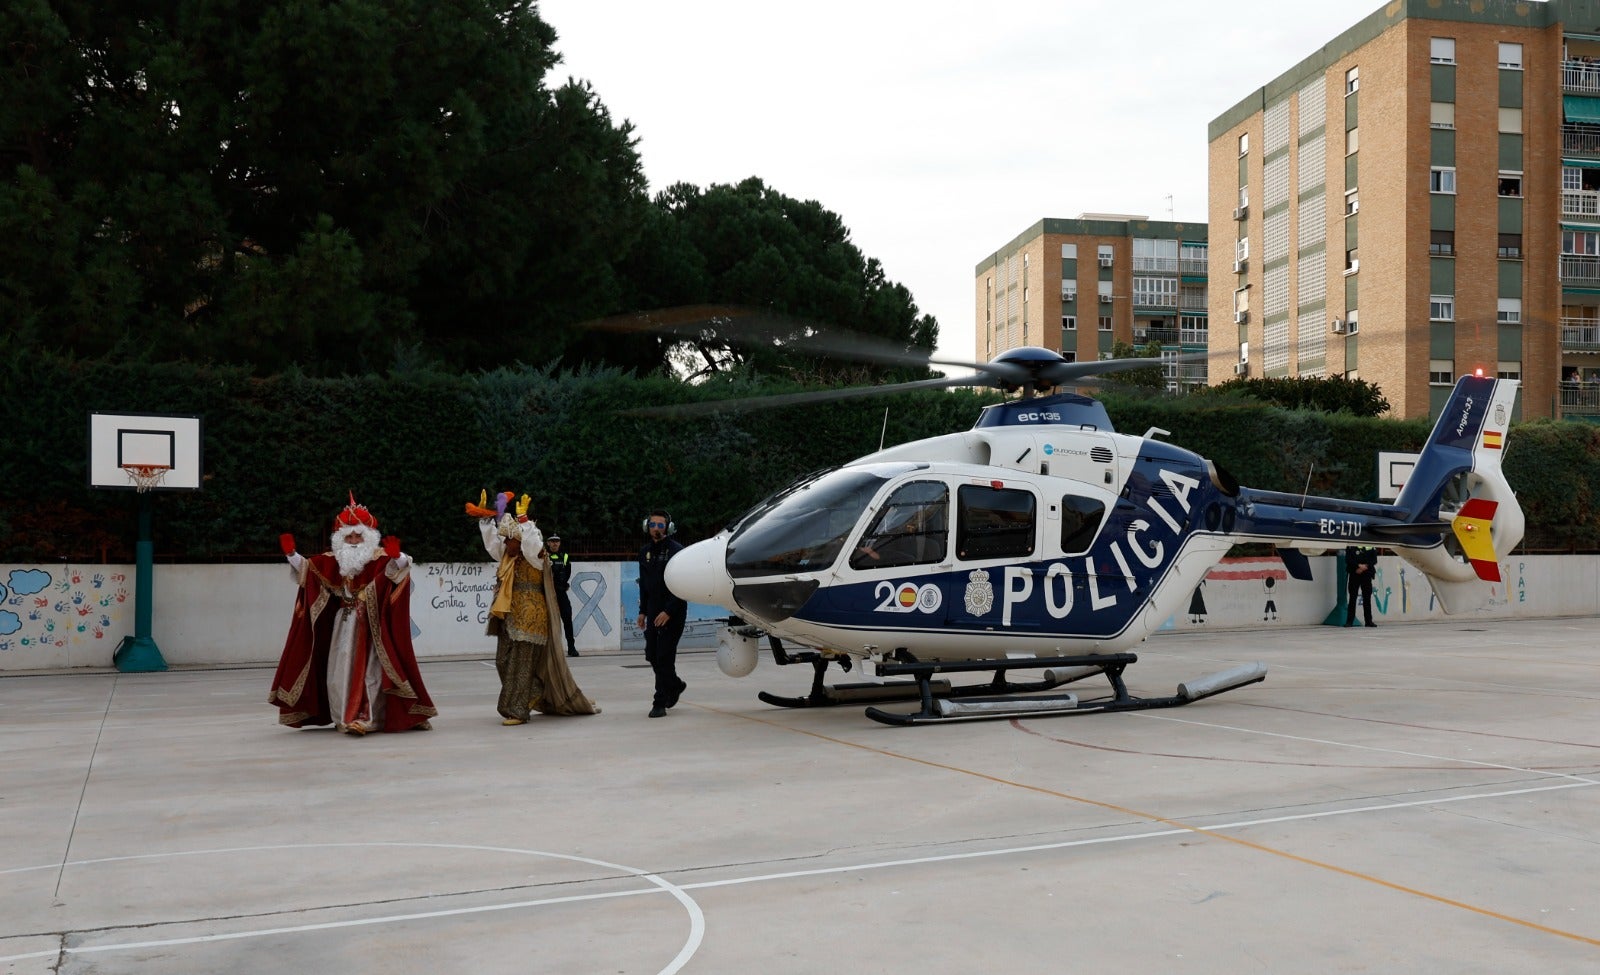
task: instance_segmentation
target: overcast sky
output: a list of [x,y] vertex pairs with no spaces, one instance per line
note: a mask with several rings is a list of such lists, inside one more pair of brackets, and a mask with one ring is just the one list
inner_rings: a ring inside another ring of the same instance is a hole
[[742,0],[679,0],[673,3],[620,3],[613,0],[541,0],[539,13],[559,34],[557,80],[570,76],[589,81],[615,119],[632,121],[652,195],[677,181],[707,186],[756,176],[787,197],[816,201],[841,217],[860,251],[881,261],[889,278],[909,288],[921,310],[940,321],[940,351],[953,359],[974,359],[974,266],[1042,218],[1108,211],[1190,222],[1206,220],[1207,128],[1210,121],[1383,5],[1379,0],[1242,0],[1098,2],[1083,0],[1017,0],[992,7],[935,0],[912,3],[828,0],[774,6]]

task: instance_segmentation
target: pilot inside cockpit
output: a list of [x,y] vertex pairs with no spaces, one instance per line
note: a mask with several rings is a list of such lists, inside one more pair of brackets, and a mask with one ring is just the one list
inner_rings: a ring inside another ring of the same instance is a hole
[[944,560],[948,536],[948,488],[941,482],[922,481],[902,485],[886,501],[849,560],[852,569],[869,569],[934,563]]

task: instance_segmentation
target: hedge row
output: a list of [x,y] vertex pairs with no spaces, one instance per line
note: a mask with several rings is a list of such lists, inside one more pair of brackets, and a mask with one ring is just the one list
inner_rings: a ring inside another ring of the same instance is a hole
[[[428,371],[327,380],[292,374],[257,380],[240,370],[183,364],[126,364],[11,357],[0,370],[0,423],[4,424],[6,462],[0,469],[0,562],[131,561],[137,530],[135,495],[87,488],[87,415],[92,411],[198,414],[204,417],[204,490],[153,495],[156,554],[165,561],[276,559],[279,532],[294,532],[308,552],[325,544],[332,517],[352,490],[421,561],[480,559],[477,531],[460,509],[483,489],[528,492],[541,527],[560,531],[575,554],[621,556],[637,548],[641,515],[656,505],[670,509],[685,541],[705,536],[793,477],[897,443],[968,428],[992,394],[938,391],[690,419],[666,419],[630,414],[630,409],[730,394],[605,370],[568,374],[523,367],[465,376]],[[1310,492],[1371,499],[1377,450],[1417,450],[1429,424],[1290,411],[1229,399],[1150,400],[1106,398],[1119,430],[1168,429],[1170,441],[1197,450],[1252,487],[1301,491],[1310,477]],[[1600,427],[1535,420],[1511,431],[1506,466],[1530,521],[1529,543],[1540,549],[1588,549],[1600,545],[1600,516],[1593,493],[1600,480]]]

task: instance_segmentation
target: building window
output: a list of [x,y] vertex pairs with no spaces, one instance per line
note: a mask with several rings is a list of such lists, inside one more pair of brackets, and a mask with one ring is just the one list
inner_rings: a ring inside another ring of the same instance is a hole
[[1100,316],[1098,319],[1098,330],[1104,332],[1109,332],[1113,330],[1113,318],[1110,316]]
[[1359,67],[1352,67],[1345,73],[1345,94],[1348,95],[1355,93],[1359,88]]
[[1498,362],[1497,379],[1520,380],[1521,376],[1521,360],[1508,361],[1503,360]]
[[1499,111],[1499,118],[1498,131],[1503,133],[1519,134],[1523,132],[1523,109],[1501,107]]
[[1445,359],[1429,359],[1429,384],[1437,386],[1449,386],[1454,384],[1453,371],[1453,361]]
[[1347,216],[1356,214],[1359,210],[1358,189],[1351,189],[1345,192],[1345,198],[1344,212]]
[[1584,231],[1563,230],[1562,235],[1561,255],[1566,256],[1595,256],[1600,255],[1600,233]]
[[1498,235],[1498,249],[1497,256],[1501,258],[1518,259],[1522,258],[1521,241],[1522,234],[1518,233],[1503,233]]
[[1109,267],[1112,265],[1113,253],[1113,247],[1110,245],[1098,245],[1097,250],[1097,254],[1098,262],[1101,267]]
[[1455,64],[1455,39],[1435,37],[1430,39],[1430,62],[1438,64]]
[[1430,237],[1429,254],[1440,256],[1454,256],[1454,231],[1446,230],[1431,230]]
[[1519,43],[1499,42],[1498,47],[1498,66],[1505,69],[1522,70],[1523,45]]
[[1077,256],[1077,245],[1074,243],[1063,243],[1061,246],[1061,256],[1063,260],[1070,259],[1076,260]]
[[1249,238],[1246,236],[1239,239],[1236,244],[1236,261],[1242,262],[1248,260],[1249,256]]
[[1454,297],[1450,295],[1430,295],[1430,321],[1454,322]]
[[1076,279],[1063,279],[1061,287],[1062,291],[1062,298],[1063,302],[1068,302],[1075,301],[1077,297],[1077,283]]
[[1455,104],[1451,102],[1430,102],[1430,127],[1441,129],[1455,129]]
[[1248,185],[1239,186],[1238,201],[1238,207],[1241,209],[1247,208],[1249,204],[1249,198]]
[[1242,156],[1248,153],[1249,139],[1248,133],[1244,133],[1239,136],[1238,145],[1238,154]]
[[1519,172],[1507,172],[1503,171],[1499,173],[1497,192],[1500,197],[1515,197],[1519,198],[1523,195],[1522,190],[1523,175]]
[[1344,269],[1345,274],[1353,273],[1359,269],[1359,256],[1357,247],[1345,250]]
[[1113,297],[1112,292],[1113,282],[1107,281],[1101,281],[1097,283],[1097,296],[1100,302],[1104,304],[1109,304]]
[[1359,333],[1358,310],[1352,309],[1347,312],[1345,321],[1346,325],[1347,334],[1353,335]]
[[1452,194],[1456,193],[1456,170],[1452,167],[1435,167],[1430,170],[1430,193]]
[[1064,331],[1076,331],[1077,327],[1077,320],[1075,315],[1062,315],[1062,327]]
[[1346,131],[1345,144],[1345,154],[1349,155],[1358,151],[1359,147],[1359,128],[1355,127]]
[[1521,324],[1521,298],[1498,298],[1497,317],[1497,322],[1503,324]]

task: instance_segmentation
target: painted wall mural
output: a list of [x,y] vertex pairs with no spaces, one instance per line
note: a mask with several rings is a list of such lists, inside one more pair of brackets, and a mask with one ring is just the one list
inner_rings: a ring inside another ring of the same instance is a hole
[[12,568],[0,582],[0,652],[37,648],[60,648],[106,640],[119,641],[126,627],[124,618],[131,619],[131,591],[127,574],[117,569],[60,567]]

